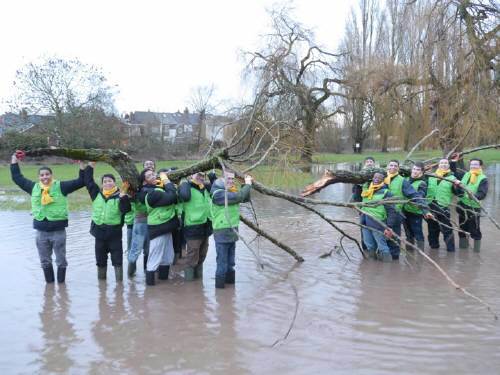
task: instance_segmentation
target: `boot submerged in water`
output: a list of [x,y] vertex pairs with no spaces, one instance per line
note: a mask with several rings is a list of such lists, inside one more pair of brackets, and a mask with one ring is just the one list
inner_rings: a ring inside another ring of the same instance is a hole
[[235,284],[235,272],[233,269],[232,271],[228,271],[226,274],[225,281],[226,284]]
[[128,263],[127,274],[129,278],[135,276],[136,270],[136,262],[130,262]]
[[480,252],[481,244],[481,240],[474,240],[474,244],[473,251],[476,252]]
[[48,266],[50,267],[44,267],[43,270],[46,283],[53,283],[54,281],[54,271],[52,265]]
[[115,278],[116,282],[122,282],[123,280],[123,267],[121,266],[116,266],[114,267],[115,273]]
[[66,271],[66,267],[58,267],[57,270],[57,282],[60,283],[64,283],[65,281]]
[[462,249],[467,249],[469,246],[469,242],[467,237],[459,237],[459,248]]
[[158,279],[161,280],[168,280],[170,266],[166,265],[160,265],[158,269]]
[[98,265],[97,270],[97,274],[98,280],[106,280],[107,267],[99,267]]
[[195,271],[193,267],[186,267],[184,270],[184,277],[185,281],[193,281],[195,278]]
[[151,286],[155,285],[155,271],[146,271],[146,285]]

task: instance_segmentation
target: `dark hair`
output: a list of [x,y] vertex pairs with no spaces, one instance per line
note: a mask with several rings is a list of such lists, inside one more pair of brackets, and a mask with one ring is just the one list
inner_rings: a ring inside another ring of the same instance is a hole
[[415,162],[414,165],[415,166],[421,169],[422,170],[424,170],[425,167],[423,162]]
[[372,160],[374,163],[375,161],[374,157],[370,156],[368,156],[364,158],[364,162],[366,162],[368,160]]
[[479,161],[480,166],[483,166],[483,162],[482,159],[476,158],[472,158],[471,160],[470,158],[469,165],[470,163],[470,162],[475,161]]
[[391,159],[389,162],[389,163],[394,162],[398,164],[398,167],[400,165],[399,161],[395,159]]
[[109,178],[113,180],[115,183],[116,181],[116,180],[113,174],[104,174],[101,179],[101,183],[103,182],[104,178]]
[[139,183],[141,186],[144,183],[145,179],[145,175],[147,171],[153,171],[152,169],[148,168],[144,169],[143,169],[140,174]]
[[53,174],[52,169],[46,166],[43,166],[38,169],[38,173],[39,173],[43,170],[46,170],[50,172],[50,174]]

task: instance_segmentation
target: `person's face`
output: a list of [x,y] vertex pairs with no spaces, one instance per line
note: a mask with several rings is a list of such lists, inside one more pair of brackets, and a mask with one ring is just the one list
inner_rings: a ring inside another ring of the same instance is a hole
[[446,159],[441,159],[439,162],[439,168],[443,170],[448,170],[450,168],[449,161]]
[[52,173],[48,170],[43,169],[39,171],[39,180],[42,184],[47,185],[51,182],[52,178]]
[[113,189],[116,185],[115,181],[112,178],[108,177],[104,177],[102,181],[103,188],[104,190],[108,190]]
[[225,179],[225,184],[226,188],[230,188],[234,186],[234,179],[235,178],[231,177],[226,176]]
[[367,168],[371,168],[375,166],[375,164],[374,160],[370,159],[366,159],[364,162],[364,167]]
[[411,177],[415,179],[421,177],[423,173],[422,169],[416,166],[413,166],[412,169],[411,173]]
[[393,174],[399,171],[399,167],[398,163],[394,162],[389,162],[387,169],[389,173]]
[[204,174],[200,173],[196,173],[191,176],[192,180],[199,184],[203,184],[204,182]]
[[470,163],[470,170],[476,170],[481,168],[480,162],[477,160],[471,160]]
[[145,174],[145,182],[146,184],[150,184],[152,185],[156,184],[157,175],[156,174],[153,170],[148,170]]
[[155,169],[155,164],[154,162],[150,160],[146,160],[143,164],[144,169],[151,169],[153,172]]
[[376,184],[380,184],[384,179],[384,176],[380,173],[375,173],[373,177],[373,184],[378,185]]

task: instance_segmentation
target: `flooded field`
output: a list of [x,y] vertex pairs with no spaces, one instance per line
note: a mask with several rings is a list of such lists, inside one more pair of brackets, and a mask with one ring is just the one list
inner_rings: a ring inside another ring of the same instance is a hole
[[[66,285],[45,285],[36,250],[30,214],[24,211],[0,211],[1,296],[0,311],[0,374],[64,373],[119,374],[169,373],[188,374],[234,374],[257,373],[307,374],[322,373],[351,374],[500,374],[500,325],[484,307],[457,291],[428,263],[418,257],[391,264],[364,260],[352,243],[344,242],[351,261],[334,251],[331,257],[319,258],[338,244],[339,236],[329,225],[299,207],[255,193],[252,201],[262,226],[303,255],[306,262],[297,265],[290,256],[259,238],[251,244],[265,266],[260,269],[254,255],[239,241],[237,249],[237,284],[221,291],[214,288],[215,250],[211,242],[203,281],[184,283],[181,274],[176,274],[168,281],[146,289],[141,265],[136,277],[116,286],[110,264],[107,283],[97,281],[92,237],[89,233],[90,213],[71,213],[68,231],[68,268]],[[427,251],[456,281],[500,312],[500,233],[487,219],[482,218],[483,250],[479,254],[463,249],[449,254],[444,249]],[[500,221],[500,164],[487,167],[491,190],[484,206]],[[351,186],[334,185],[321,192],[319,198],[348,200]],[[331,217],[356,220],[356,215],[348,210],[329,207],[322,210]],[[255,235],[242,224],[241,232],[250,241]],[[357,227],[343,226],[350,234],[358,235]]]

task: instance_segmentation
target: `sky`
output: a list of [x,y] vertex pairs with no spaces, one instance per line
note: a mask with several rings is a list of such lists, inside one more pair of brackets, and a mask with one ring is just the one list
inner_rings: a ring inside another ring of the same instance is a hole
[[[217,103],[241,103],[249,99],[249,88],[242,79],[244,61],[241,51],[258,49],[260,37],[269,31],[270,19],[266,11],[279,3],[267,0],[203,0],[164,1],[154,0],[131,1],[127,0],[1,0],[0,5],[0,32],[2,43],[2,56],[0,60],[0,114],[9,109],[5,102],[11,94],[15,72],[25,64],[44,56],[54,56],[79,59],[85,63],[101,67],[110,83],[118,85],[116,107],[119,113],[142,110],[169,112],[182,111],[189,103],[191,92],[196,86],[215,85]],[[344,31],[346,16],[357,1],[329,0],[296,0],[292,3],[295,19],[313,30],[318,43],[332,50],[336,48]]]

